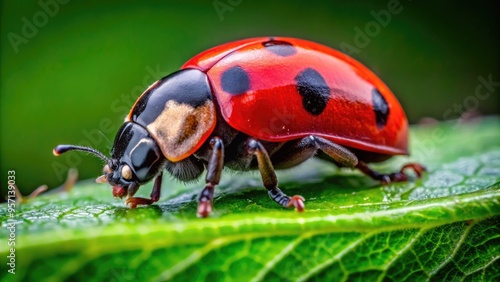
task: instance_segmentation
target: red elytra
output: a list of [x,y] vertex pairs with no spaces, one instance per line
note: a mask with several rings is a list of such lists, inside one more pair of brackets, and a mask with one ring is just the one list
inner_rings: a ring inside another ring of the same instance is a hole
[[[231,42],[210,49],[197,55],[184,64],[182,68],[197,68],[208,74],[209,79],[224,119],[234,128],[251,136],[265,141],[280,142],[301,138],[310,135],[320,136],[339,144],[366,151],[389,155],[408,154],[407,144],[408,122],[402,107],[392,92],[373,72],[357,61],[345,54],[320,44],[300,39],[279,37],[272,38],[262,37]],[[322,112],[314,116],[304,108],[302,98],[298,93],[296,78],[303,69],[313,69],[321,75],[331,91],[326,107]],[[221,77],[225,71],[236,66],[240,67],[248,74],[249,86],[245,92],[237,95],[226,92],[221,85]],[[384,125],[377,126],[372,93],[374,89],[378,90],[388,105],[390,112]],[[278,50],[281,45],[283,55],[277,54],[265,47],[266,42],[284,42],[284,44],[272,44]]]

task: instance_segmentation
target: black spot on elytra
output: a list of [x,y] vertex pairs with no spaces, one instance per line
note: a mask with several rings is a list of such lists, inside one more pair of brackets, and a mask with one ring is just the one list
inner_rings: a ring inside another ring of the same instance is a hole
[[387,122],[388,117],[390,110],[389,106],[387,102],[383,96],[381,94],[378,89],[377,90],[376,88],[372,90],[372,98],[373,108],[375,113],[376,123],[379,128],[381,128],[385,126]]
[[293,55],[297,53],[296,49],[291,43],[284,41],[275,40],[271,38],[271,40],[262,43],[266,50],[267,50],[277,55],[282,56],[284,57]]
[[246,71],[239,66],[235,66],[228,69],[222,74],[221,79],[221,86],[224,91],[234,95],[238,95],[244,93],[250,89],[250,80],[248,75]]
[[315,70],[311,68],[307,68],[298,74],[295,78],[297,85],[297,89],[302,98],[303,107],[304,107],[306,111],[316,116],[322,113],[325,109],[330,98],[330,89],[323,78],[320,73]]

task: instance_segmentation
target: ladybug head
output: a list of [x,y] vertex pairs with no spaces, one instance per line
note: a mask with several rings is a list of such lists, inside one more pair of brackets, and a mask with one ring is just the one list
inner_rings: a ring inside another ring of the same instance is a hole
[[146,90],[137,101],[126,118],[125,122],[132,122],[142,125],[156,141],[163,155],[171,162],[179,162],[191,155],[202,146],[214,129],[216,121],[216,111],[207,74],[197,69],[182,69],[167,76],[157,81]]
[[101,183],[106,182],[113,186],[113,195],[121,197],[134,195],[139,187],[153,178],[165,167],[177,178],[183,180],[190,180],[198,176],[201,172],[200,163],[194,163],[189,159],[204,143],[215,128],[216,118],[216,111],[207,75],[198,69],[183,69],[165,77],[154,83],[143,93],[127,116],[115,139],[110,160],[95,149],[86,147],[69,145],[59,145],[53,150],[56,156],[71,150],[77,150],[89,152],[106,161],[102,175],[96,181]]
[[103,154],[92,148],[69,145],[59,145],[54,150],[54,155],[59,155],[68,151],[73,150],[87,151],[97,156],[106,161],[103,171],[103,175],[95,180],[100,183],[106,182],[113,186],[113,195],[119,197],[123,197],[127,195],[133,195],[141,185],[147,182],[156,176],[160,171],[166,161],[159,148],[156,142],[143,127],[131,122],[126,122],[120,129],[117,134],[111,154],[111,159],[107,158]]

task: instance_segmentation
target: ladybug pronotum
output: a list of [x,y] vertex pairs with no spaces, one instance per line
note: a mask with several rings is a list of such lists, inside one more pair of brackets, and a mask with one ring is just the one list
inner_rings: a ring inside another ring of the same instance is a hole
[[[403,170],[410,168],[420,177],[425,168],[417,163],[406,164],[398,173],[381,174],[368,167],[366,163],[384,161],[394,155],[408,155],[408,123],[403,109],[389,88],[372,72],[360,63],[345,54],[314,42],[291,38],[271,38],[267,37],[241,40],[221,45],[200,53],[183,65],[181,69],[155,82],[139,97],[116,135],[110,159],[92,148],[69,145],[59,145],[54,150],[55,156],[74,149],[90,152],[106,161],[102,175],[96,181],[112,184],[114,197],[127,197],[126,202],[132,209],[139,205],[149,205],[159,200],[164,169],[180,181],[189,181],[197,178],[206,170],[206,185],[198,197],[198,216],[205,217],[211,213],[214,188],[219,182],[223,166],[242,171],[258,169],[270,197],[282,207],[294,207],[300,212],[304,210],[304,199],[298,195],[290,197],[279,189],[274,169],[293,167],[316,155],[342,167],[357,168],[370,177],[383,183],[406,181],[407,177]],[[155,178],[150,199],[133,197],[139,187]]]

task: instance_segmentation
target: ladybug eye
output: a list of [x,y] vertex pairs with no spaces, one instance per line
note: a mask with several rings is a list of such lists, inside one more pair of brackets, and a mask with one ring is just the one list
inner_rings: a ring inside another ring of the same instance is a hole
[[126,180],[131,180],[132,178],[132,173],[131,169],[128,165],[124,165],[122,168],[121,173],[122,177]]
[[110,165],[105,165],[103,169],[104,174],[108,174],[112,172],[109,166]]

